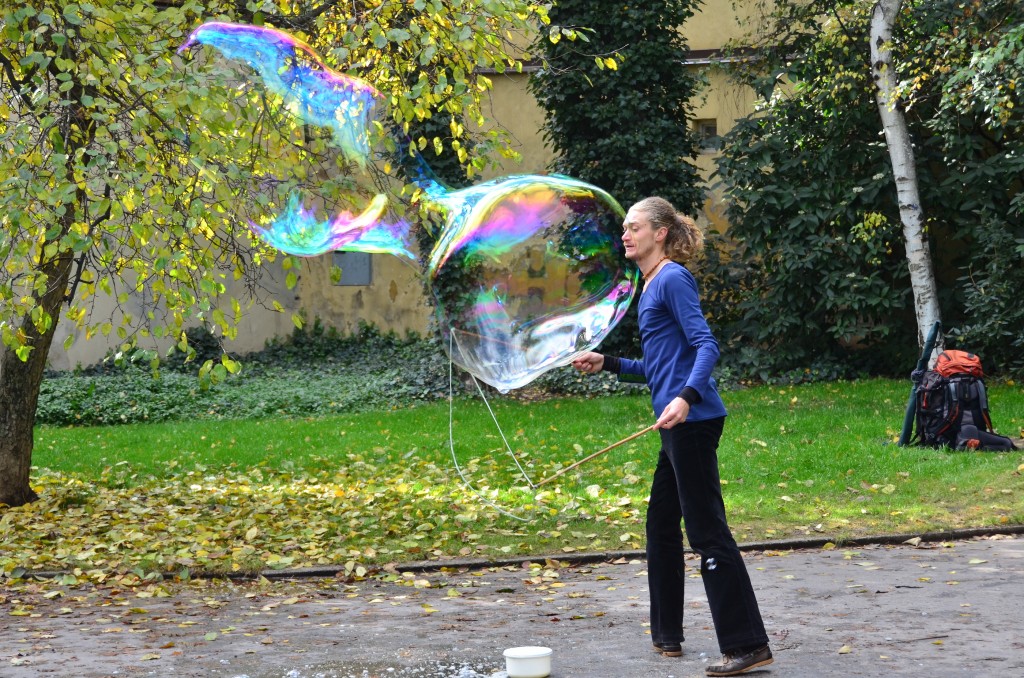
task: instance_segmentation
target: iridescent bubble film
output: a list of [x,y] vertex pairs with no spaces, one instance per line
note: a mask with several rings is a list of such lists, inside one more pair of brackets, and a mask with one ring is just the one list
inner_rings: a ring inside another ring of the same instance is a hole
[[334,251],[351,251],[394,254],[415,261],[415,255],[408,249],[409,227],[405,222],[390,223],[380,221],[387,204],[387,198],[383,195],[375,196],[365,211],[357,216],[345,211],[328,221],[321,221],[302,206],[298,194],[294,193],[290,196],[286,210],[265,227],[252,223],[253,230],[268,244],[287,253],[303,256],[315,256]]
[[[403,147],[407,141],[386,136],[393,128],[381,96],[363,80],[331,70],[310,47],[281,31],[253,26],[209,22],[194,30],[181,50],[205,44],[218,51],[201,62],[201,68],[216,69],[225,106],[194,111],[200,119],[192,145],[195,161],[212,197],[236,211],[267,244],[290,254],[314,256],[337,250],[388,253],[415,261],[409,226],[397,217],[384,189],[389,180],[377,165],[386,148]],[[526,385],[549,369],[568,364],[578,353],[595,348],[626,312],[636,288],[638,273],[624,257],[618,233],[625,214],[620,205],[601,189],[567,177],[522,175],[505,177],[460,190],[450,190],[430,178],[430,170],[412,150],[422,169],[423,204],[443,224],[425,267],[425,280],[437,304],[437,318],[452,362],[503,392]]]
[[338,145],[349,159],[365,165],[370,152],[369,130],[380,95],[377,90],[363,80],[337,72],[325,65],[320,56],[308,45],[285,32],[265,27],[217,22],[208,22],[195,29],[178,51],[184,51],[198,44],[213,46],[224,56],[247,64],[261,79],[264,87],[281,98],[282,102],[295,117],[308,124],[330,128]]
[[552,368],[568,364],[578,353],[595,348],[626,312],[636,288],[637,272],[624,258],[618,232],[625,214],[620,205],[601,189],[571,178],[554,175],[521,175],[502,178],[461,190],[448,191],[434,182],[426,186],[427,202],[446,216],[446,222],[429,260],[428,274],[435,283],[447,267],[458,266],[465,272],[464,297],[451,301],[435,286],[439,321],[452,361],[502,392],[521,387]]
[[197,112],[203,122],[190,146],[214,196],[229,191],[235,210],[266,243],[291,255],[315,256],[339,249],[389,253],[412,259],[409,244],[409,226],[390,213],[387,196],[380,189],[379,171],[375,178],[373,160],[381,144],[385,127],[383,97],[365,81],[330,69],[309,46],[281,30],[211,21],[194,30],[179,51],[205,45],[216,49],[199,66],[218,76],[222,106]]

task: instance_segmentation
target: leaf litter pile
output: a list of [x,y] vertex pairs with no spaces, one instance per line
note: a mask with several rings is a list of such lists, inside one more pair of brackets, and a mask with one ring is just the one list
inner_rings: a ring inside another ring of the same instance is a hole
[[[297,471],[266,468],[182,469],[173,461],[161,477],[141,477],[120,464],[107,468],[96,478],[36,468],[32,483],[41,498],[36,503],[0,512],[0,578],[16,579],[38,573],[56,574],[62,584],[101,583],[113,576],[143,582],[200,575],[250,575],[261,571],[333,566],[358,577],[389,563],[459,557],[498,558],[528,554],[538,540],[550,551],[640,548],[644,502],[636,499],[638,477],[619,467],[604,487],[593,483],[572,497],[559,486],[541,491],[518,488],[499,491],[478,483],[479,496],[452,478],[453,470],[415,456],[404,459],[404,474],[394,474],[394,465],[385,470],[354,454],[342,467],[336,461],[321,470]],[[494,508],[514,502],[519,521]],[[481,477],[483,462],[474,459],[466,470]]]

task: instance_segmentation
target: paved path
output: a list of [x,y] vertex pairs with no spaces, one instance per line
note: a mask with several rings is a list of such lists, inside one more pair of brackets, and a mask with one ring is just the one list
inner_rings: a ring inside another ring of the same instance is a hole
[[[400,582],[312,580],[238,584],[210,583],[143,591],[157,597],[139,598],[138,591],[92,593],[73,589],[52,599],[26,590],[7,592],[6,604],[0,606],[0,674],[6,678],[140,676],[286,678],[504,678],[503,649],[521,645],[544,645],[553,648],[553,678],[700,677],[707,662],[718,657],[703,587],[695,575],[686,595],[686,641],[682,658],[664,658],[652,651],[647,633],[647,585],[644,561],[622,559],[618,562],[570,566],[510,566],[461,571],[409,573]],[[754,676],[801,676],[1024,676],[1024,537],[990,537],[957,542],[746,553],[745,557],[761,604],[777,661]]]

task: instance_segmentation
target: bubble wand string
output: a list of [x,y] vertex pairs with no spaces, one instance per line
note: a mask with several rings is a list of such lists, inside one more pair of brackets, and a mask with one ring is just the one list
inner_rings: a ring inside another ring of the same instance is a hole
[[529,485],[531,489],[535,489],[536,486],[523,468],[521,463],[511,448],[489,403],[475,375],[471,375],[478,391],[488,410],[509,454],[512,458],[523,477]]
[[[453,361],[449,359],[449,443],[450,451],[454,465],[465,487],[482,502],[502,514],[520,522],[530,522],[525,518],[518,516],[502,508],[492,501],[485,497],[469,482],[458,462],[454,447],[453,420]],[[523,475],[532,488],[536,487],[523,470],[518,460],[512,452],[506,440],[506,446]],[[477,382],[477,387],[483,397],[482,390]],[[499,426],[498,429],[505,441],[504,435]],[[451,352],[451,340],[450,338],[449,356]],[[495,416],[492,411],[492,418]],[[487,403],[486,398],[483,399]],[[497,421],[495,417],[495,425]]]
[[560,476],[594,458],[624,444],[653,430],[656,425],[652,424],[646,428],[633,434],[598,451],[579,461],[574,463],[551,476],[541,480],[535,485],[538,487]]

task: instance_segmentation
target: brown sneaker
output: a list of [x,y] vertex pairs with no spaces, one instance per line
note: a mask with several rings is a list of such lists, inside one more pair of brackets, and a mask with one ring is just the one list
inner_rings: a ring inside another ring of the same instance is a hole
[[653,642],[654,650],[664,656],[671,657],[680,657],[683,653],[681,643],[663,643]]
[[733,676],[742,674],[754,669],[773,663],[773,657],[769,645],[765,645],[750,651],[726,653],[723,658],[721,663],[707,666],[705,671],[708,676]]

